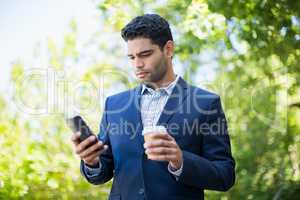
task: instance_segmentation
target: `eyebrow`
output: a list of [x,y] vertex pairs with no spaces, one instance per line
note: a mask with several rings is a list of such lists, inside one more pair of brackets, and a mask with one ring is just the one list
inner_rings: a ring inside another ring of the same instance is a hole
[[[142,54],[149,53],[151,53],[155,50],[153,49],[146,49],[148,50],[144,50],[136,54],[139,56]],[[131,57],[135,55],[129,54],[128,53],[128,57]]]

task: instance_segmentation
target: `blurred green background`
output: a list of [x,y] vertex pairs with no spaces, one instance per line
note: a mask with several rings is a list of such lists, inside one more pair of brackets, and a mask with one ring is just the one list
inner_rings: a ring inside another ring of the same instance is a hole
[[[236,171],[237,175],[235,186],[227,193],[206,191],[205,195],[207,199],[228,199],[233,200],[250,199],[259,200],[300,199],[300,54],[300,1],[288,0],[168,0],[151,1],[147,0],[103,0],[93,2],[98,11],[99,30],[93,34],[85,45],[78,45],[78,28],[75,21],[70,21],[69,32],[64,35],[63,45],[58,45],[55,40],[49,38],[47,48],[42,50],[47,52],[47,61],[38,68],[25,68],[21,59],[12,64],[10,80],[11,86],[10,93],[0,93],[0,199],[107,199],[111,183],[99,186],[90,185],[81,176],[79,170],[79,159],[75,156],[70,139],[71,134],[64,122],[64,117],[76,113],[80,113],[97,133],[105,96],[133,87],[138,84],[133,74],[133,70],[126,57],[126,49],[120,35],[120,29],[134,17],[141,14],[155,12],[166,18],[170,22],[176,45],[176,51],[174,60],[175,71],[186,79],[189,83],[212,90],[220,95],[228,121],[233,153],[237,163]],[[39,53],[32,49],[35,57],[39,59]]]

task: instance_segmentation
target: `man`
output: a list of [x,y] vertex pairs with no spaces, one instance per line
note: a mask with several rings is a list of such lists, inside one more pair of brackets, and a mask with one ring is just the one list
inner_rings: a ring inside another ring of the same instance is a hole
[[[120,199],[131,200],[147,199],[152,200],[197,200],[204,199],[203,189],[226,191],[235,183],[235,163],[231,154],[230,143],[225,116],[222,110],[220,99],[217,95],[186,83],[183,79],[173,72],[172,59],[174,52],[174,43],[168,22],[157,14],[147,14],[135,18],[122,29],[122,37],[127,43],[129,57],[141,84],[136,88],[108,97],[106,101],[98,138],[98,143],[94,144],[96,137],[92,136],[86,140],[79,142],[79,133],[75,134],[72,139],[75,145],[76,152],[81,159],[81,173],[91,184],[102,184],[113,178],[113,182],[109,199],[114,200]],[[166,127],[168,134],[160,133],[154,134],[154,139],[149,142],[145,143],[142,134],[143,127],[154,125],[162,125]]]

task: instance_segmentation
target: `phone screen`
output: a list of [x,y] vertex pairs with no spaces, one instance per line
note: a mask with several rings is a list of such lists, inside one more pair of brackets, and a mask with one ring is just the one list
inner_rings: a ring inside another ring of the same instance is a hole
[[77,116],[70,118],[66,119],[66,121],[68,125],[71,129],[74,132],[72,133],[80,132],[80,140],[82,141],[89,137],[89,136],[94,135],[90,128],[88,126],[82,118],[81,116]]

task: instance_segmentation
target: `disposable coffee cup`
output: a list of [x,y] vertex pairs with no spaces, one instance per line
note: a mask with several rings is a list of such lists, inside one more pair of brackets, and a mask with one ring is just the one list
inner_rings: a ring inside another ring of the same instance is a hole
[[161,133],[168,134],[167,131],[167,129],[163,126],[146,126],[148,127],[144,127],[142,134],[144,137],[144,141],[146,142],[150,141],[153,135],[154,134]]

